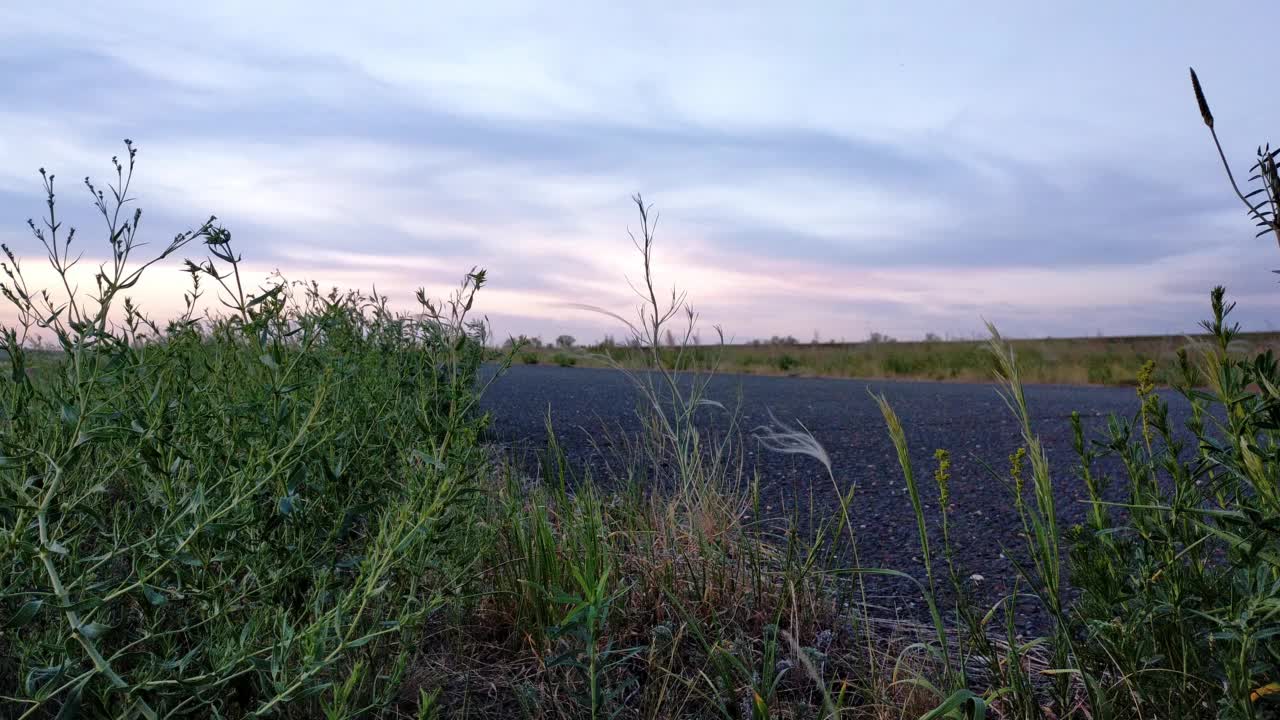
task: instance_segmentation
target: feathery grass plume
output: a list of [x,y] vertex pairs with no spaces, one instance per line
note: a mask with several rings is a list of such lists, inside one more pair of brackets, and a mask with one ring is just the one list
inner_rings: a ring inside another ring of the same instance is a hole
[[779,420],[769,411],[770,424],[758,426],[754,429],[753,434],[763,447],[774,452],[786,454],[797,454],[810,457],[821,463],[830,474],[832,470],[831,460],[825,449],[805,426],[797,421],[797,427],[792,427]]
[[[825,468],[834,494],[840,505],[839,523],[832,533],[832,538],[839,538],[842,530],[848,541],[848,550],[853,562],[852,572],[861,609],[864,613],[870,609],[864,574],[881,572],[864,568],[850,511],[853,498],[858,486],[856,482],[850,482],[846,490],[842,490],[834,474],[830,458],[824,447],[803,424],[797,421],[798,427],[792,427],[778,420],[770,411],[770,424],[757,427],[753,434],[763,447],[776,452],[806,456],[816,460]],[[877,674],[881,661],[877,656],[876,646],[884,640],[873,636],[872,623],[862,623],[868,666],[873,677]],[[930,598],[930,606],[937,618],[936,608]]]

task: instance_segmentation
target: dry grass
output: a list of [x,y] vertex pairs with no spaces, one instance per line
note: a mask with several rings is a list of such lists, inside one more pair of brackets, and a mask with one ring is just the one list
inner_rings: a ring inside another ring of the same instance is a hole
[[[911,649],[929,641],[934,628],[890,616],[869,614],[871,609],[852,602],[854,581],[821,559],[825,548],[790,536],[775,536],[749,521],[741,498],[720,496],[709,507],[678,497],[625,493],[599,497],[589,487],[570,494],[524,483],[510,483],[493,489],[492,525],[485,528],[495,550],[474,580],[475,601],[457,604],[455,613],[438,617],[420,645],[403,694],[406,707],[416,707],[423,692],[434,697],[439,716],[569,718],[591,716],[586,676],[562,658],[582,651],[571,635],[546,634],[528,622],[528,602],[545,602],[549,617],[562,617],[573,605],[567,588],[531,598],[514,585],[538,584],[541,571],[528,561],[548,552],[543,569],[557,571],[585,564],[583,547],[597,543],[608,571],[608,612],[595,643],[617,656],[598,677],[611,718],[745,717],[795,718],[816,716],[876,719],[919,717],[937,704],[938,696],[907,679],[936,677],[937,658]],[[524,541],[533,517],[544,517],[552,542],[545,548],[532,548]]]

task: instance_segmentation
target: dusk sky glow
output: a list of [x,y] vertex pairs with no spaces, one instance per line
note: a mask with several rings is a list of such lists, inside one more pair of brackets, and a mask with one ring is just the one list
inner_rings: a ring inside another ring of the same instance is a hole
[[[105,180],[125,136],[140,147],[134,193],[145,213],[142,235],[158,245],[214,213],[231,232],[257,278],[271,271],[346,287],[377,288],[406,310],[420,285],[441,296],[473,265],[488,268],[491,283],[476,303],[498,332],[591,339],[623,330],[613,320],[570,308],[584,302],[628,315],[636,302],[625,280],[640,271],[626,231],[638,222],[630,196],[639,191],[659,210],[658,280],[683,287],[704,319],[737,340],[780,335],[858,340],[875,331],[903,338],[979,333],[985,317],[1011,336],[1190,333],[1207,311],[1210,286],[1225,283],[1247,330],[1277,330],[1279,251],[1267,237],[1258,239],[1226,181],[1192,97],[1186,67],[1197,67],[1236,175],[1246,175],[1257,144],[1280,140],[1280,99],[1255,87],[1270,77],[1269,50],[1247,40],[1251,29],[1280,23],[1280,3],[1038,3],[497,3],[83,3],[14,4],[0,12],[0,231],[37,281],[44,254],[25,224],[43,210],[37,167],[58,173],[60,208],[90,263],[108,250],[81,179]],[[157,269],[136,296],[158,318],[175,311],[188,280],[175,263]]]

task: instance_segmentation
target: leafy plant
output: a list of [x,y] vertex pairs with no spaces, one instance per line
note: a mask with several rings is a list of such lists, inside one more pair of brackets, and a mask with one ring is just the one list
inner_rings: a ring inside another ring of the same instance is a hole
[[[127,155],[104,190],[85,182],[105,226],[107,259],[94,270],[91,293],[79,290],[74,235],[57,220],[53,176],[42,171],[48,216],[30,224],[62,288],[32,289],[15,254],[5,247],[3,294],[16,311],[17,324],[2,330],[11,371],[0,384],[0,607],[6,627],[0,659],[0,692],[14,716],[252,716],[339,717],[390,711],[419,626],[439,608],[474,556],[466,541],[477,476],[486,464],[475,443],[486,419],[475,409],[485,327],[467,318],[485,272],[472,271],[454,296],[438,304],[419,291],[419,314],[393,315],[385,298],[274,280],[258,288],[246,287],[230,233],[211,219],[140,262],[142,212],[130,206],[137,148],[126,141]],[[186,266],[191,282],[185,313],[162,329],[126,296],[148,270],[178,252],[203,246],[207,256]],[[29,372],[27,338],[49,333],[62,351],[34,377]],[[201,317],[202,280],[214,282],[226,315]]]

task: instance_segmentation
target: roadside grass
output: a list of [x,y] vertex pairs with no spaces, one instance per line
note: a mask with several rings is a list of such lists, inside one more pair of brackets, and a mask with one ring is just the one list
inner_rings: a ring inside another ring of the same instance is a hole
[[[721,372],[766,375],[875,379],[899,379],[968,382],[991,382],[996,366],[984,340],[933,340],[841,343],[788,343],[732,344],[686,348],[677,360],[676,353],[668,350],[663,360],[671,366],[687,371],[706,371],[716,368]],[[1043,384],[1135,386],[1138,371],[1148,362],[1155,362],[1155,377],[1160,385],[1171,385],[1177,376],[1177,352],[1213,340],[1202,332],[1179,336],[1088,337],[1006,340],[1018,355],[1025,382]],[[544,363],[561,362],[558,358],[572,357],[580,367],[611,367],[614,363],[639,370],[651,360],[647,351],[622,345],[593,344],[576,348],[571,354],[563,349],[525,348],[527,355]],[[1280,332],[1241,332],[1233,352],[1248,353],[1280,350]]]
[[[160,717],[899,718],[1268,718],[1280,707],[1280,367],[1273,353],[1245,354],[1223,289],[1213,290],[1205,340],[1177,350],[1175,367],[1161,376],[1153,357],[1137,368],[1134,416],[1112,418],[1103,438],[1086,438],[1076,417],[1074,478],[1091,497],[1087,524],[1060,528],[1053,487],[1064,475],[1040,444],[1023,389],[1025,354],[992,329],[987,353],[1023,444],[1004,467],[989,468],[1020,518],[1019,584],[991,608],[973,604],[968,569],[950,546],[950,454],[938,447],[931,469],[913,467],[907,432],[886,398],[877,397],[916,519],[925,580],[862,565],[849,511],[860,497],[798,418],[741,428],[732,406],[708,394],[710,374],[727,368],[725,348],[693,345],[698,319],[681,294],[656,292],[652,209],[637,196],[643,306],[628,327],[632,357],[605,358],[639,390],[642,428],[604,479],[571,468],[548,427],[548,449],[534,474],[480,445],[487,419],[476,410],[488,328],[470,318],[485,272],[468,272],[456,294],[440,302],[419,291],[417,313],[393,314],[386,298],[282,281],[246,290],[230,235],[212,219],[137,263],[139,216],[128,207],[134,148],[105,191],[88,186],[106,226],[109,253],[93,290],[27,288],[17,257],[6,250],[4,293],[18,317],[2,334],[8,366],[0,385],[0,706],[8,717]],[[840,507],[808,519],[762,515],[745,444],[799,457],[836,491]],[[201,245],[205,258],[188,264],[187,313],[161,328],[124,296],[150,264]],[[914,581],[929,617],[919,625],[884,616],[867,599],[864,581],[875,574]],[[1255,219],[1279,239],[1280,177],[1271,151],[1259,152],[1259,194],[1240,193]],[[77,261],[56,217],[51,174],[47,218],[32,228],[62,278]],[[1013,627],[1020,598],[1040,603],[1052,622],[1046,637],[1020,638]],[[1185,396],[1193,411],[1185,429],[1172,427],[1156,382],[1163,379]],[[53,334],[61,351],[55,359],[30,353],[27,340],[37,329]],[[197,316],[203,281],[227,308],[218,318]],[[941,542],[927,528],[926,507],[941,507]],[[1113,482],[1127,489],[1119,504],[1102,500]],[[728,417],[718,434],[703,420],[709,412]],[[1119,459],[1121,475],[1101,471],[1104,455]],[[1213,120],[1197,80],[1196,96],[1209,129]],[[680,375],[693,357],[710,372]],[[524,359],[517,343],[502,360]]]
[[894,717],[902,703],[877,706],[895,693],[885,672],[894,663],[893,651],[915,640],[904,626],[891,633],[876,625],[874,645],[866,646],[867,627],[853,608],[841,603],[843,580],[797,535],[777,535],[718,504],[694,507],[684,498],[640,491],[606,494],[587,480],[570,492],[542,483],[529,487],[512,481],[492,495],[492,557],[485,563],[490,569],[474,580],[481,597],[436,627],[409,680],[439,700],[442,716],[611,717],[805,717],[828,704],[847,717]]

